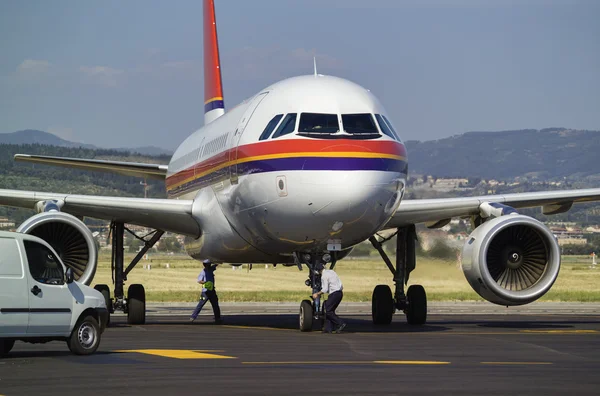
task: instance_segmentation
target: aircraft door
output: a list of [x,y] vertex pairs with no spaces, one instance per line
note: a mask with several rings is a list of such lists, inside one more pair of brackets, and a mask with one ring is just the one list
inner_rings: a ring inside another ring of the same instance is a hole
[[238,166],[236,162],[238,157],[238,146],[242,135],[249,121],[259,104],[266,96],[269,92],[263,92],[253,98],[250,104],[241,119],[237,127],[232,141],[229,160],[231,165],[230,168],[230,179],[232,184],[238,184]]

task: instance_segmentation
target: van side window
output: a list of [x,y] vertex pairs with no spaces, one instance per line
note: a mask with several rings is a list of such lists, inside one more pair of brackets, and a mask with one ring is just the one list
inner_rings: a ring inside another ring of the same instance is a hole
[[274,134],[273,133],[273,138],[275,138],[291,133],[295,130],[296,118],[297,115],[294,113],[290,114],[287,114],[284,119],[279,126]]
[[268,139],[272,132],[275,128],[283,116],[283,114],[278,114],[269,121],[269,122],[260,136],[259,140],[264,140]]
[[29,269],[32,276],[37,282],[54,285],[62,285],[64,282],[64,275],[62,266],[53,253],[45,246],[36,242],[30,241],[24,241],[25,248],[29,265]]
[[21,277],[23,274],[21,262],[21,258],[19,252],[18,243],[15,239],[7,238],[0,238],[0,277],[10,276],[11,277]]

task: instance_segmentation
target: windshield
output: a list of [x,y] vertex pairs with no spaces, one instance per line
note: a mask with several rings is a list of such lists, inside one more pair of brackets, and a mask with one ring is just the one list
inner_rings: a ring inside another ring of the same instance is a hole
[[287,114],[284,119],[279,126],[276,131],[273,135],[273,139],[293,132],[295,128],[296,120],[296,114],[294,113],[292,114]]
[[302,113],[300,119],[299,127],[298,131],[301,133],[335,133],[340,131],[337,114],[304,113]]
[[376,125],[371,114],[363,113],[365,114],[342,114],[342,121],[345,132],[352,134],[374,134],[379,135]]
[[260,140],[264,140],[268,139],[272,132],[275,128],[277,125],[279,121],[283,116],[283,114],[278,114],[268,123],[261,135],[259,139]]
[[383,133],[392,138],[393,139],[400,141],[399,137],[397,135],[391,126],[392,125],[387,122],[386,123],[387,118],[383,119],[385,118],[377,113],[375,116]]

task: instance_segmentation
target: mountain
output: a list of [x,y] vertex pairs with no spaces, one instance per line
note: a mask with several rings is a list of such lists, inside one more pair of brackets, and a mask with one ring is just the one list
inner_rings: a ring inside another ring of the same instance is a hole
[[[12,144],[16,145],[25,144],[34,144],[49,145],[63,147],[75,148],[79,147],[91,149],[101,149],[94,145],[68,141],[48,132],[36,130],[24,130],[10,133],[0,133],[0,144]],[[124,148],[114,148],[113,150],[128,152],[134,152],[145,155],[157,156],[158,155],[172,155],[173,151],[153,146],[142,146],[144,147]]]
[[549,180],[567,177],[583,178],[588,177],[600,177],[600,162],[597,157],[600,152],[600,131],[576,130],[561,128],[549,128],[540,130],[531,129],[496,132],[471,132],[443,139],[431,141],[406,141],[410,173],[434,175],[438,177],[472,177],[502,179],[512,179],[519,176]]

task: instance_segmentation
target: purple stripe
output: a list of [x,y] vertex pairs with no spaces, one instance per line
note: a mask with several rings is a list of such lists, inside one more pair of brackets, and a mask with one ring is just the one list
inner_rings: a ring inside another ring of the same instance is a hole
[[[336,157],[294,157],[290,158],[284,158],[261,160],[253,161],[237,165],[237,172],[239,176],[267,172],[298,170],[325,171],[383,171],[403,173],[407,174],[407,162],[402,160],[389,159],[383,158],[358,158]],[[229,169],[225,168],[192,181],[169,191],[169,195],[178,195],[191,190],[206,187],[229,177]]]

